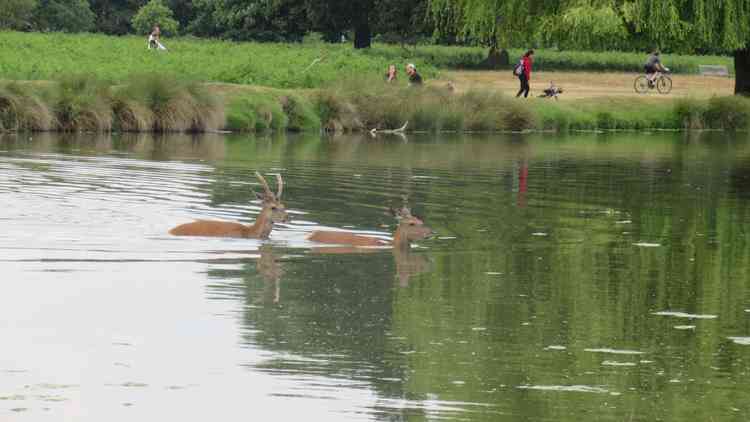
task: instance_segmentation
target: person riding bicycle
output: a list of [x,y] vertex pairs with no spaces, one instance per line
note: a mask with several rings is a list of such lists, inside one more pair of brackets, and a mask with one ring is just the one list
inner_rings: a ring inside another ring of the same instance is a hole
[[648,58],[646,63],[644,67],[646,73],[646,77],[649,83],[650,88],[654,86],[654,82],[658,76],[660,72],[667,72],[670,70],[662,65],[660,58],[660,52],[656,49]]

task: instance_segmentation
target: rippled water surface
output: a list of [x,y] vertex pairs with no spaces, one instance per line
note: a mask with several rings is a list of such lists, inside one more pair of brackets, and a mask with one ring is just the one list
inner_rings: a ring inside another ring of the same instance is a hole
[[[744,136],[623,133],[604,135],[452,138],[186,137],[2,136],[0,148],[0,421],[408,420],[529,421],[747,421],[750,415],[750,146]],[[170,227],[199,218],[252,222],[260,209],[251,191],[255,171],[285,176],[284,201],[294,220],[275,229],[269,241],[171,237]],[[438,233],[405,252],[329,253],[304,239],[319,227],[355,230],[386,236],[396,227],[385,207],[400,205],[405,194],[416,214]]]

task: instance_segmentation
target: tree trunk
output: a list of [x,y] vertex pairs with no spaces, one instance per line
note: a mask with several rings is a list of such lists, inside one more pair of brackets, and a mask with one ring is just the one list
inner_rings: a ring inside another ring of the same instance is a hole
[[748,96],[750,93],[750,49],[746,48],[741,50],[737,50],[734,52],[735,72],[735,94]]
[[369,16],[367,13],[363,13],[355,23],[354,34],[354,48],[357,49],[370,48],[371,44],[371,36],[372,38],[371,28],[369,20]]

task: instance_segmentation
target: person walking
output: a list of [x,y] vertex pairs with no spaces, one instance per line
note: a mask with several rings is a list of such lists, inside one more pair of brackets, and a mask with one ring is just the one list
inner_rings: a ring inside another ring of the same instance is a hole
[[529,50],[522,56],[521,60],[517,66],[521,67],[516,71],[520,81],[520,88],[516,96],[518,98],[522,93],[526,99],[529,95],[530,87],[529,83],[532,69],[534,50]]

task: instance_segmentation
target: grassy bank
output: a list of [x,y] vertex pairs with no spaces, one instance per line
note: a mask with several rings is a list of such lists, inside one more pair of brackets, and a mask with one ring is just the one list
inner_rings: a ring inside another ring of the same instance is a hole
[[[476,47],[423,46],[405,49],[399,46],[377,44],[369,50],[355,50],[348,44],[303,43],[299,44],[255,43],[241,43],[185,37],[164,40],[169,52],[147,51],[144,37],[118,37],[95,34],[25,33],[0,31],[0,79],[21,80],[54,80],[65,74],[89,72],[111,82],[122,83],[131,75],[146,72],[159,72],[178,75],[200,81],[255,85],[279,88],[317,88],[327,86],[354,75],[381,77],[388,64],[396,63],[401,70],[406,62],[414,62],[427,79],[439,77],[440,69],[477,69],[486,57],[487,49]],[[635,53],[603,52],[563,52],[551,50],[538,50],[535,59],[536,70],[641,71],[646,55]],[[733,70],[733,63],[730,57],[667,55],[663,60],[675,73],[696,73],[700,64],[721,64]],[[515,62],[523,51],[513,48],[510,52],[511,62]]]
[[750,128],[750,99],[732,96],[703,99],[684,98],[673,101],[651,101],[647,98],[609,97],[564,101],[537,99],[520,100],[491,90],[456,92],[446,86],[429,86],[419,89],[407,88],[404,84],[392,86],[378,80],[343,82],[334,87],[312,90],[292,90],[228,84],[207,84],[192,82],[167,75],[141,74],[116,85],[87,75],[64,78],[59,82],[16,82],[0,84],[0,131],[169,132],[207,132],[225,130],[237,132],[289,131],[308,131],[353,132],[399,128],[409,121],[409,130],[428,132],[477,132],[543,130],[564,132],[574,130],[714,129],[743,130]]

